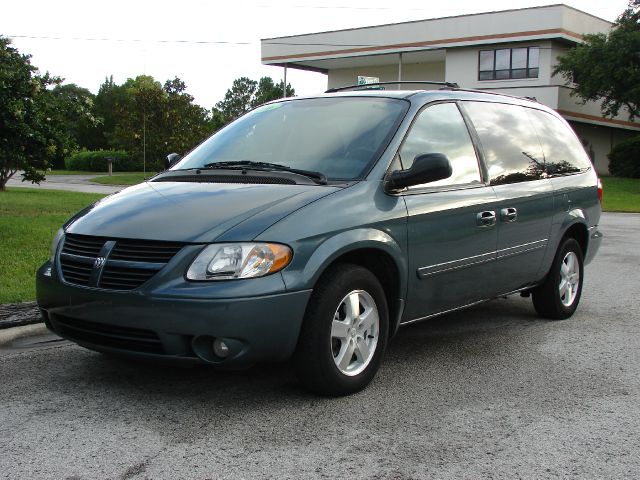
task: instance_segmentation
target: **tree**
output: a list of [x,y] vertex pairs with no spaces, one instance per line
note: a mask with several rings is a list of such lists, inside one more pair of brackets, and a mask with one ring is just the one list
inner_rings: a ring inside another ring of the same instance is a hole
[[631,0],[627,8],[617,19],[611,31],[607,34],[590,34],[584,36],[584,42],[568,51],[565,55],[559,58],[553,74],[561,74],[566,80],[575,82],[575,88],[572,94],[579,96],[584,102],[602,99],[602,111],[605,116],[615,117],[622,107],[626,107],[631,120],[640,115],[640,0]]
[[[251,103],[251,107],[254,108],[270,101],[278,99],[283,97],[283,87],[284,83],[281,79],[280,84],[276,85],[271,77],[262,77],[259,81],[255,95]],[[295,91],[290,84],[287,84],[287,97],[295,96]]]
[[0,192],[5,189],[6,182],[20,170],[24,170],[23,179],[37,183],[45,178],[43,171],[51,166],[51,162],[58,150],[66,146],[68,138],[64,125],[57,121],[67,105],[61,96],[47,87],[61,85],[62,79],[48,74],[40,75],[36,67],[31,64],[29,55],[20,54],[17,49],[11,47],[10,40],[0,36]]
[[[277,86],[270,77],[263,77],[257,82],[246,77],[241,77],[233,81],[232,87],[226,93],[224,99],[216,104],[215,109],[219,112],[225,123],[232,121],[248,111],[264,103],[283,97],[283,80]],[[287,96],[295,96],[295,90],[287,83]]]
[[56,149],[52,163],[53,168],[64,168],[64,159],[84,143],[84,140],[95,127],[97,122],[93,114],[93,104],[95,96],[90,91],[75,84],[67,84],[63,85],[56,85],[50,93],[55,105],[55,115],[51,120],[62,126],[60,137],[56,141]]
[[[109,99],[111,103],[111,112],[104,122],[104,135],[110,147],[127,151],[136,159],[144,159],[154,168],[162,168],[166,154],[172,152],[184,153],[195,146],[213,131],[210,112],[193,103],[193,97],[187,93],[185,83],[177,77],[167,81],[162,85],[151,77],[142,75],[133,79],[129,79],[121,86],[111,84],[105,87],[103,100]],[[111,131],[107,130],[108,125],[112,125]]]
[[113,106],[114,126],[113,132],[109,134],[109,143],[113,148],[125,150],[135,158],[144,159],[150,158],[153,163],[157,163],[166,153],[164,123],[164,115],[166,99],[161,84],[149,76],[141,75],[133,79],[128,79],[121,87],[121,94]]
[[79,147],[91,150],[105,150],[111,148],[110,142],[115,128],[115,118],[114,113],[116,104],[123,104],[125,93],[123,88],[115,83],[111,75],[101,85],[98,92],[93,101],[93,107],[92,112],[96,120],[95,124],[79,140]]
[[231,88],[227,90],[224,99],[216,104],[216,107],[221,113],[226,122],[230,121],[240,116],[250,109],[257,89],[257,82],[246,77],[240,77],[234,81]]
[[166,152],[176,152],[185,153],[196,145],[213,132],[210,115],[208,111],[193,102],[194,98],[186,92],[186,84],[177,77],[170,81],[166,81],[164,85],[167,100],[166,119]]

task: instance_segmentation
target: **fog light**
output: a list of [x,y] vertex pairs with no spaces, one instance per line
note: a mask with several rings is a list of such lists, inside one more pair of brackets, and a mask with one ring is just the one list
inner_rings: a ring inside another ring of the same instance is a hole
[[215,339],[213,343],[213,350],[216,356],[220,357],[221,358],[226,358],[229,354],[230,353],[229,348],[225,342],[219,339]]

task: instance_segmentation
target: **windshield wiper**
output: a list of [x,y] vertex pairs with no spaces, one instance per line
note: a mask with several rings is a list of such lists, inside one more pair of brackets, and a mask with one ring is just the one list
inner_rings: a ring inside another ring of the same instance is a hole
[[265,162],[245,161],[224,161],[222,162],[214,162],[203,165],[202,169],[246,169],[264,171],[284,171],[305,176],[311,179],[317,183],[323,185],[327,185],[327,179],[325,175],[320,172],[298,169],[283,165]]

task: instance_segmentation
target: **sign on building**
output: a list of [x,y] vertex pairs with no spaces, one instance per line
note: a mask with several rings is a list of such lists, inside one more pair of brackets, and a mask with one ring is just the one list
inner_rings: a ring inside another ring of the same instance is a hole
[[366,85],[370,84],[379,83],[380,81],[379,77],[359,76],[357,78],[357,85]]

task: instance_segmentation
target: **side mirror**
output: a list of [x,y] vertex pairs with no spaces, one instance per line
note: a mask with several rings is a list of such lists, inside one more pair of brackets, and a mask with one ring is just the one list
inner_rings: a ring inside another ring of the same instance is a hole
[[172,153],[168,155],[167,154],[166,160],[167,158],[167,169],[171,168],[174,165],[183,157],[180,154],[176,153]]
[[452,167],[446,155],[439,153],[417,154],[410,169],[406,170],[395,170],[388,176],[385,182],[385,188],[389,191],[397,191],[407,187],[428,183],[448,178],[452,175]]

